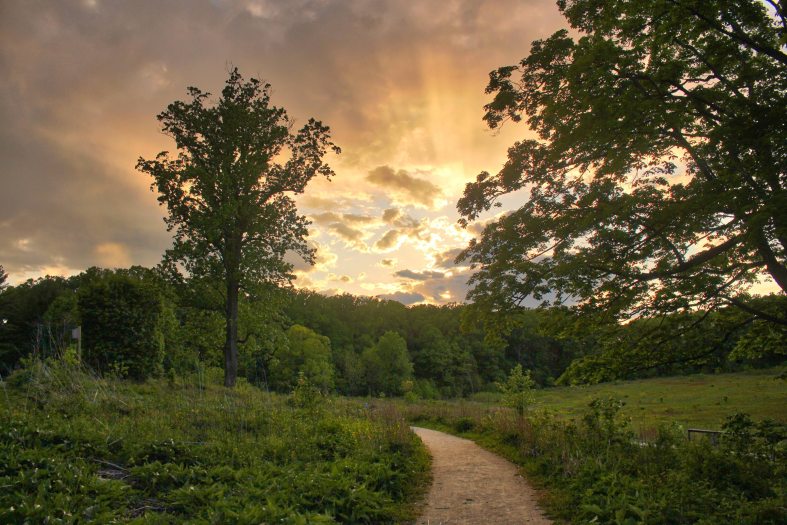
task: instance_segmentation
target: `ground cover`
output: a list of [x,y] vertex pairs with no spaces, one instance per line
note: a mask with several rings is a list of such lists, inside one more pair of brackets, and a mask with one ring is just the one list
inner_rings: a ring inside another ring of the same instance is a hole
[[218,385],[212,377],[196,376],[193,381],[172,383],[162,380],[134,383],[96,378],[67,366],[36,363],[2,383],[0,406],[0,523],[337,523],[391,523],[413,518],[412,503],[424,489],[429,460],[424,448],[393,409],[369,411],[360,404],[325,398],[303,383],[291,396],[273,396],[247,384],[230,391]]

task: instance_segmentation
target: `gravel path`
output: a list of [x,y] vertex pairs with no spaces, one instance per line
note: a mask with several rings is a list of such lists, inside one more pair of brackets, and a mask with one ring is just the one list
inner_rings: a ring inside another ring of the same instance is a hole
[[548,525],[552,523],[536,506],[535,492],[518,473],[517,467],[504,459],[483,449],[471,441],[428,429],[413,427],[413,431],[424,441],[433,458],[433,481],[423,513],[416,523],[420,525],[495,524],[513,525],[517,524]]

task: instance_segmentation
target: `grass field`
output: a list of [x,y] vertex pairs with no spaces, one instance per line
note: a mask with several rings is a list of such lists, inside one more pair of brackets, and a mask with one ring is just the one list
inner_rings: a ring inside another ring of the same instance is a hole
[[[645,433],[663,424],[678,424],[686,428],[720,429],[726,417],[739,413],[748,413],[755,421],[770,419],[783,423],[787,422],[787,380],[780,378],[787,370],[786,366],[733,373],[708,375],[702,374],[617,382],[588,386],[555,387],[536,390],[532,410],[548,412],[560,419],[576,419],[585,414],[592,400],[611,398],[623,401],[622,415],[630,418],[632,429]],[[418,418],[420,414],[428,414],[433,421],[452,421],[459,417],[479,417],[485,413],[497,410],[502,402],[498,393],[478,393],[469,400],[419,401],[409,404],[397,402],[408,418]]]
[[787,371],[787,367],[767,369],[725,374],[681,376],[609,383],[589,386],[558,387],[539,390],[536,394],[536,406],[552,411],[559,415],[571,418],[580,416],[593,398],[615,398],[626,402],[623,413],[632,419],[634,427],[655,427],[662,423],[676,422],[687,427],[719,429],[726,416],[740,412],[749,413],[755,421],[768,418],[787,423],[787,380],[777,378]]
[[[766,370],[717,375],[700,375],[621,382],[585,387],[565,387],[537,390],[532,410],[521,417],[510,409],[500,410],[500,395],[484,393],[469,401],[442,401],[398,402],[410,422],[464,436],[520,465],[529,478],[540,490],[540,501],[547,513],[561,523],[741,525],[780,525],[787,522],[784,500],[787,454],[787,381],[776,378],[785,372],[785,366]],[[725,422],[724,432],[715,443],[706,439],[687,440],[686,427],[720,429]],[[738,415],[724,422],[727,417],[746,412],[752,417]],[[616,399],[626,402],[622,409]]]

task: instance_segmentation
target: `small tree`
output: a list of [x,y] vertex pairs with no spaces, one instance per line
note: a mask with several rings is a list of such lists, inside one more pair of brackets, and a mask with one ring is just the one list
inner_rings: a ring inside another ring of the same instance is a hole
[[113,371],[135,379],[143,379],[160,371],[164,353],[164,336],[162,331],[163,311],[161,296],[154,287],[128,275],[120,274],[109,274],[84,285],[79,291],[78,310],[82,325],[83,341],[83,355],[86,363],[101,372]]
[[340,152],[329,139],[329,128],[311,118],[296,134],[284,109],[270,105],[270,86],[254,79],[245,82],[237,69],[233,69],[217,102],[209,105],[210,94],[194,87],[187,89],[192,100],[172,102],[158,117],[164,132],[174,139],[180,155],[173,159],[164,151],[153,160],[138,159],[137,169],[154,177],[152,188],[159,192],[159,202],[167,207],[169,214],[166,220],[169,230],[175,230],[174,244],[166,258],[182,264],[191,277],[220,282],[224,301],[225,333],[224,358],[225,386],[235,386],[238,370],[238,325],[240,292],[254,297],[263,285],[290,282],[292,265],[284,261],[285,252],[292,250],[311,263],[314,253],[305,243],[308,221],[298,213],[291,195],[303,192],[308,182],[316,175],[330,176],[334,173],[322,158],[329,151]]
[[530,370],[524,371],[521,364],[517,364],[512,370],[504,383],[496,383],[497,387],[503,395],[503,405],[515,409],[520,416],[524,415],[527,410],[534,400],[534,390],[535,383],[532,378]]

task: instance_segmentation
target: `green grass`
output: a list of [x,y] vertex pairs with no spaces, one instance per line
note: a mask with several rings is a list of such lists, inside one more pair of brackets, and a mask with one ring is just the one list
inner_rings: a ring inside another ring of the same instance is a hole
[[413,518],[413,502],[423,492],[428,475],[429,460],[421,442],[410,433],[407,424],[393,409],[369,411],[352,402],[305,394],[290,397],[271,395],[247,384],[230,391],[204,378],[172,385],[160,379],[141,384],[95,378],[68,367],[37,363],[2,384],[0,395],[0,523],[395,523]]
[[[631,428],[647,439],[659,427],[663,425],[719,430],[727,417],[739,413],[747,413],[756,421],[768,419],[787,424],[787,381],[778,377],[787,372],[787,366],[773,368],[733,373],[707,375],[702,374],[617,382],[588,386],[553,387],[535,390],[531,413],[545,413],[561,420],[578,420],[587,412],[589,404],[595,399],[614,399],[625,402],[620,415],[631,420]],[[391,400],[409,421],[426,421],[449,424],[461,418],[480,419],[501,410],[502,399],[499,393],[482,392],[467,400],[419,401],[409,403]]]
[[688,428],[719,429],[727,416],[740,412],[749,413],[755,421],[768,418],[787,423],[787,381],[776,378],[787,370],[787,366],[767,369],[733,373],[707,375],[703,374],[606,383],[597,385],[547,388],[536,391],[535,406],[553,412],[559,417],[576,418],[585,412],[589,403],[595,398],[615,398],[625,402],[623,414],[631,418],[634,428],[653,428],[665,423],[676,422]]

